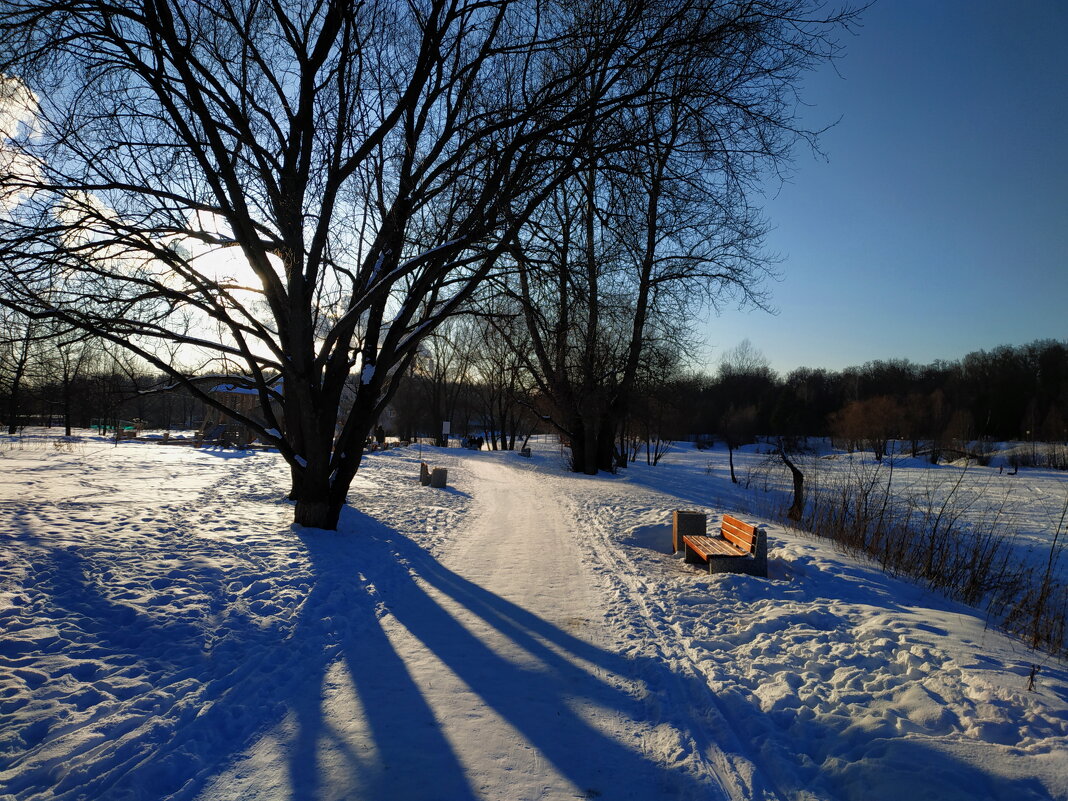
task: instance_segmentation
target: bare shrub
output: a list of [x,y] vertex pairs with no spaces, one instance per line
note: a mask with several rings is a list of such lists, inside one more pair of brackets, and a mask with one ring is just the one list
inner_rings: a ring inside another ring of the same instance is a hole
[[1013,619],[1018,622],[1019,632],[1028,638],[1032,648],[1052,648],[1057,653],[1064,653],[1066,644],[1066,620],[1068,616],[1068,584],[1056,578],[1055,568],[1064,548],[1062,537],[1066,533],[1065,526],[1068,516],[1068,493],[1051,543],[1046,567],[1040,582],[1031,582],[1024,599],[1013,607]]
[[1068,447],[1060,443],[1047,443],[1043,452],[1045,466],[1050,469],[1063,470],[1068,470]]
[[986,438],[976,441],[972,446],[970,452],[970,456],[975,459],[979,466],[989,466],[992,460],[994,453],[994,444]]
[[996,510],[977,523],[966,521],[966,513],[979,496],[970,497],[961,489],[967,470],[962,470],[948,491],[932,484],[903,503],[893,501],[894,459],[878,464],[862,461],[852,462],[848,473],[811,492],[801,520],[794,523],[784,502],[773,511],[784,523],[833,541],[844,553],[871,558],[891,575],[911,577],[951,598],[984,610],[991,622],[1035,648],[1061,656],[1068,655],[1068,587],[1054,570],[1063,548],[1068,499],[1055,532],[1046,569],[1041,574],[1012,553],[1014,538],[1002,522],[1001,510]]

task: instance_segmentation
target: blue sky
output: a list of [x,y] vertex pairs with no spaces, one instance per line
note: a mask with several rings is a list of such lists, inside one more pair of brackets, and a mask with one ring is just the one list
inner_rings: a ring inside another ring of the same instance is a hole
[[788,184],[771,184],[764,208],[773,228],[766,250],[780,254],[783,280],[769,285],[778,315],[726,309],[705,326],[707,364],[714,367],[721,353],[747,337],[782,374],[798,366],[838,369],[876,359],[905,358],[923,364],[1005,344],[1017,345],[1041,338],[1068,339],[1068,45],[1068,3],[1061,0],[980,1],[954,0],[881,0],[866,12],[856,36],[844,36],[845,53],[835,66],[810,73],[803,86],[805,124],[816,129],[840,121],[820,139],[827,161],[799,149]]

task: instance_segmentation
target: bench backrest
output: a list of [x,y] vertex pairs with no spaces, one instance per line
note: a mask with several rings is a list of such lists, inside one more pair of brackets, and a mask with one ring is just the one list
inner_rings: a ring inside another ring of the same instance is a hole
[[739,547],[751,552],[753,551],[757,527],[739,520],[725,513],[722,518],[721,529],[722,536]]

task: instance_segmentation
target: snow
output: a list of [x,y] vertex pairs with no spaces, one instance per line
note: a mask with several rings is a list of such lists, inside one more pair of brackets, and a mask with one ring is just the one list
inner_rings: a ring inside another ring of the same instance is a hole
[[362,368],[361,375],[361,384],[365,385],[370,384],[375,373],[375,364],[367,364]]
[[[764,490],[744,491],[724,480],[725,453],[675,449],[656,469],[634,464],[620,477],[566,475],[558,445],[540,441],[529,461],[514,454],[411,447],[367,456],[337,533],[293,527],[280,455],[88,438],[68,443],[39,433],[0,443],[0,798],[29,799],[658,799],[1068,799],[1068,669],[987,627],[981,615],[753,514]],[[670,514],[678,507],[730,513],[768,526],[770,579],[703,573],[670,553]],[[1065,490],[1061,476],[1021,470],[1012,491],[1054,497]],[[450,487],[438,491],[417,483],[419,458],[448,469]],[[1046,507],[1038,506],[1031,536],[1040,537]],[[1040,665],[1034,692],[1026,690],[1032,664]]]
[[[1016,445],[1003,442],[987,468],[965,462],[931,465],[926,459],[897,455],[878,463],[870,452],[846,453],[832,451],[825,441],[812,441],[812,452],[793,457],[806,476],[805,485],[809,498],[821,491],[835,492],[843,485],[854,486],[861,482],[873,488],[876,498],[888,482],[899,506],[919,513],[944,511],[943,519],[954,517],[972,527],[994,527],[1002,533],[1014,557],[1044,571],[1050,559],[1050,536],[1068,521],[1062,519],[1068,497],[1068,474],[1060,471],[1030,468],[1012,474],[999,454],[1011,451]],[[669,471],[649,471],[644,481],[655,488],[675,490],[700,502],[710,486],[715,504],[768,516],[789,506],[792,478],[776,454],[766,445],[745,446],[735,452],[735,473],[745,491],[725,480],[709,482],[708,477],[729,479],[729,470],[723,450],[677,452]],[[1062,557],[1055,562],[1056,574],[1068,581],[1068,560]]]
[[379,275],[383,266],[385,257],[385,253],[380,253],[375,261],[370,274],[366,283],[369,286],[373,286]]
[[236,384],[221,384],[211,388],[210,392],[215,393],[249,395],[258,395],[259,391],[255,388],[235,385]]

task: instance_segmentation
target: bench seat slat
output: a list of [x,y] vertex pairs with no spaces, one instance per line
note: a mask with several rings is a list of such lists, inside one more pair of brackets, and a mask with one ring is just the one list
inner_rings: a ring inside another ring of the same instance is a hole
[[749,551],[740,548],[725,539],[695,535],[687,535],[682,540],[705,559],[711,556],[742,557],[748,555]]

